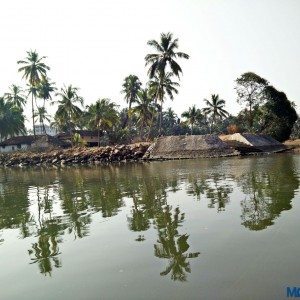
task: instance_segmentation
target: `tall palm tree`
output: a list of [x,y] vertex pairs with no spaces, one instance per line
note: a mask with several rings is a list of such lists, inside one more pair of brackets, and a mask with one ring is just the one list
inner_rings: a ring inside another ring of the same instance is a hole
[[22,109],[16,106],[11,102],[7,101],[2,97],[0,97],[0,140],[9,136],[13,136],[19,134],[25,134],[26,130],[24,125],[25,119]]
[[24,105],[25,105],[27,100],[25,95],[22,93],[24,92],[22,88],[16,85],[12,84],[9,88],[10,91],[9,92],[4,94],[4,98],[8,101],[12,103],[13,103],[13,105],[21,109],[22,109]]
[[142,90],[138,92],[138,97],[136,102],[136,106],[133,108],[133,112],[137,117],[137,121],[140,127],[140,138],[142,139],[143,135],[143,131],[145,126],[150,124],[154,114],[155,114],[155,108],[152,101],[152,98],[150,97],[148,89],[142,89]]
[[188,109],[188,111],[183,112],[181,116],[187,119],[187,123],[191,126],[191,136],[193,133],[194,126],[197,121],[202,118],[202,115],[200,110],[195,107],[197,106],[194,105]]
[[160,114],[159,121],[159,134],[161,134],[162,116],[162,108],[166,93],[170,99],[171,100],[175,99],[173,93],[178,94],[178,91],[176,87],[180,86],[178,82],[172,81],[172,78],[174,74],[170,72],[167,72],[161,81],[160,78],[156,75],[154,75],[153,79],[149,81],[148,86],[149,84],[149,90],[151,95],[156,96],[157,99],[160,103],[159,109],[160,107],[159,116]]
[[[126,126],[129,119],[129,123],[130,121],[129,115],[130,113],[132,104],[137,101],[137,93],[140,91],[142,84],[139,79],[136,75],[128,75],[124,80],[122,87],[123,88],[121,92],[122,93],[124,94],[124,97],[128,105],[127,120],[126,118],[124,126]],[[130,123],[129,127],[130,129],[130,125],[131,125]]]
[[[27,56],[25,60],[19,60],[17,63],[23,66],[18,69],[18,72],[23,72],[23,79],[24,77],[28,81],[31,88],[37,88],[38,84],[40,83],[41,79],[42,76],[46,76],[47,70],[51,70],[50,69],[44,62],[41,62],[46,58],[45,56],[39,57],[38,53],[35,51],[29,50],[31,51],[27,51]],[[35,135],[35,129],[34,125],[35,123],[34,118],[35,114],[34,109],[34,98],[36,98],[36,94],[32,93],[31,92],[32,98],[32,117],[33,127],[34,137]]]
[[211,96],[211,101],[204,99],[205,102],[207,106],[203,109],[203,113],[207,116],[211,116],[212,118],[212,124],[215,124],[218,118],[219,119],[221,120],[229,115],[229,113],[224,109],[225,105],[225,100],[219,98],[219,95],[213,94]]
[[100,146],[100,131],[103,130],[107,130],[113,127],[119,120],[118,112],[116,109],[117,105],[109,99],[103,98],[105,99],[99,99],[96,103],[89,106],[88,108],[89,126],[94,129],[97,129],[98,133],[98,146]]
[[82,114],[82,110],[79,106],[83,106],[83,98],[78,95],[78,88],[71,85],[62,87],[60,91],[55,95],[60,97],[60,100],[51,103],[58,103],[58,107],[55,118],[61,122],[59,123],[65,123],[67,129],[70,134],[75,127],[76,122]]
[[[173,41],[173,33],[161,33],[160,40],[159,42],[155,40],[149,40],[147,44],[155,49],[158,52],[156,53],[147,54],[145,58],[146,66],[150,65],[148,72],[149,78],[152,79],[156,75],[159,80],[159,85],[162,85],[166,72],[166,67],[169,66],[171,72],[175,74],[179,79],[182,69],[175,59],[180,58],[189,59],[189,55],[183,52],[176,51],[178,48],[178,40],[176,37]],[[154,98],[155,105],[158,103],[159,94],[157,93]],[[153,117],[151,122],[153,124]]]

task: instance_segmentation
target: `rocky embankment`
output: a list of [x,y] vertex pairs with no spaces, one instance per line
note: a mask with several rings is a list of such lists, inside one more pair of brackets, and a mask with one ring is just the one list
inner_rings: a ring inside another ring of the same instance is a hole
[[136,144],[101,147],[85,148],[75,148],[55,150],[44,152],[17,152],[5,154],[4,153],[0,154],[0,166],[42,166],[53,165],[58,166],[69,165],[92,164],[102,164],[116,162],[138,161],[142,159],[150,144],[151,143],[138,143]]

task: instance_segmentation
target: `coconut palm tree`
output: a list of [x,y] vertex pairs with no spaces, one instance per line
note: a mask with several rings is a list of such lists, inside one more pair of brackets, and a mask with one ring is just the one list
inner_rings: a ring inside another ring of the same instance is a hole
[[24,92],[22,88],[16,85],[12,84],[9,88],[10,91],[9,92],[4,94],[4,98],[8,101],[12,103],[13,103],[13,105],[21,109],[22,109],[24,105],[25,105],[27,100],[25,95],[22,93]]
[[[180,58],[189,59],[189,55],[183,52],[176,51],[178,48],[178,40],[177,38],[173,40],[173,36],[172,33],[161,33],[160,40],[159,42],[155,40],[149,40],[147,44],[155,49],[158,52],[156,53],[147,54],[145,58],[146,66],[150,65],[148,72],[149,78],[152,79],[156,75],[159,80],[159,85],[161,85],[164,80],[165,75],[167,66],[170,68],[171,72],[175,74],[179,79],[182,69],[175,59]],[[153,98],[156,105],[159,98],[158,92]],[[151,123],[153,123],[153,117]]]
[[136,102],[136,106],[132,110],[135,115],[136,115],[138,124],[139,124],[140,128],[140,137],[142,140],[143,131],[146,125],[150,125],[152,119],[154,114],[155,114],[155,106],[153,105],[152,98],[150,97],[148,89],[142,89],[142,90],[138,92],[138,97]]
[[38,86],[38,90],[37,90],[39,99],[40,98],[43,99],[43,106],[45,106],[45,102],[48,100],[52,100],[52,93],[54,93],[56,89],[55,84],[55,83],[50,81],[50,79],[44,76],[42,76],[42,78]]
[[0,140],[9,136],[13,136],[19,134],[25,134],[26,130],[24,125],[25,119],[22,109],[16,106],[11,102],[5,100],[4,97],[0,97]]
[[65,123],[67,130],[70,134],[75,127],[76,121],[81,117],[82,111],[79,106],[83,106],[83,98],[78,95],[78,88],[71,85],[62,87],[60,91],[55,95],[60,97],[60,100],[51,103],[57,103],[58,107],[57,111],[55,115],[55,119],[58,120],[60,124]]
[[[123,88],[121,92],[122,93],[124,94],[124,97],[127,103],[128,103],[128,107],[127,118],[124,125],[126,126],[129,119],[129,123],[130,121],[130,120],[129,116],[132,104],[137,101],[137,93],[140,91],[142,84],[139,79],[136,75],[128,75],[124,80],[122,87]],[[130,123],[129,128],[130,128],[130,124],[131,125]]]
[[100,131],[103,130],[107,130],[113,127],[119,120],[119,117],[117,109],[116,111],[117,105],[113,102],[111,102],[110,99],[103,98],[105,99],[99,99],[96,103],[89,106],[88,109],[89,127],[98,131],[98,146],[100,146]]
[[161,33],[160,40],[159,42],[155,40],[149,40],[147,44],[155,49],[158,53],[147,54],[145,58],[146,62],[146,66],[150,65],[148,72],[149,76],[151,80],[156,74],[161,78],[165,76],[164,75],[166,70],[166,66],[168,65],[173,73],[178,77],[179,77],[182,70],[180,66],[176,61],[177,58],[182,58],[189,59],[189,55],[185,53],[181,52],[175,52],[178,48],[178,40],[177,38],[173,40],[173,33]]
[[229,113],[224,109],[225,105],[225,100],[223,100],[219,98],[219,95],[213,94],[211,96],[211,101],[204,99],[205,102],[207,106],[203,109],[203,113],[207,116],[211,116],[212,118],[212,124],[214,124],[216,123],[217,119],[221,119],[221,120],[229,115]]
[[44,126],[45,121],[51,122],[50,121],[50,117],[51,117],[47,112],[46,108],[43,106],[41,107],[37,107],[37,112],[35,113],[35,117],[39,117],[38,118],[41,125],[42,123],[43,133],[46,134],[45,124]]
[[[27,51],[27,56],[25,60],[20,60],[16,63],[22,65],[18,70],[18,72],[23,72],[23,77],[21,78],[25,78],[28,81],[31,88],[37,88],[38,84],[40,83],[41,79],[42,76],[46,76],[47,70],[51,70],[50,69],[44,62],[41,62],[46,58],[45,56],[39,57],[38,53],[35,51],[29,50],[31,51]],[[35,93],[31,93],[32,97],[32,117],[33,127],[34,137],[35,135],[35,129],[34,125],[35,123],[34,118],[35,114],[34,109],[34,98],[36,98],[36,94]]]
[[194,105],[188,109],[188,111],[183,112],[181,116],[187,119],[187,123],[191,126],[191,136],[193,133],[194,126],[197,121],[202,118],[202,115],[200,110],[195,107],[197,106]]
[[174,74],[170,72],[167,72],[161,81],[160,78],[156,75],[154,76],[152,80],[150,80],[148,84],[150,93],[152,96],[156,97],[160,104],[159,109],[160,107],[159,116],[160,114],[159,121],[159,134],[161,134],[162,116],[162,108],[166,93],[171,101],[175,98],[173,94],[178,94],[178,91],[176,87],[180,86],[178,82],[172,81],[172,78]]

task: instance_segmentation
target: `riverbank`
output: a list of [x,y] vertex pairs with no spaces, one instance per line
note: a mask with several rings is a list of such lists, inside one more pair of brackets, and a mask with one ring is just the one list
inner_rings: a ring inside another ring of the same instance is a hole
[[295,139],[297,140],[288,140],[284,142],[284,145],[288,148],[290,152],[299,153],[300,153],[300,139]]
[[0,165],[9,167],[14,166],[32,166],[55,165],[55,166],[64,165],[96,164],[119,162],[136,161],[141,160],[151,143],[143,142],[139,143],[128,145],[121,145],[102,147],[84,148],[56,149],[45,152],[29,151],[8,153],[6,154],[0,154]]
[[[94,165],[121,162],[156,160],[181,159],[205,157],[208,158],[260,154],[278,152],[278,146],[275,142],[268,146],[269,151],[258,151],[257,147],[246,145],[244,142],[242,146],[233,144],[222,137],[222,139],[215,135],[205,135],[201,136],[172,136],[159,138],[154,142],[143,142],[127,145],[119,145],[102,147],[58,149],[43,151],[21,151],[10,153],[4,153],[0,154],[0,166],[12,167],[17,166],[21,167],[26,166],[54,166],[77,165]],[[276,141],[284,149],[288,148],[289,152],[300,153],[300,139],[292,141],[286,141],[284,145]],[[246,147],[247,151],[242,150]]]

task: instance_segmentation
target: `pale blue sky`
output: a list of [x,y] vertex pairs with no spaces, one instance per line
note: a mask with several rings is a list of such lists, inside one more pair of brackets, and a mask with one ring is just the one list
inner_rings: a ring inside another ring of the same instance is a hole
[[203,108],[203,98],[207,98],[213,93],[218,93],[227,102],[227,110],[234,114],[242,108],[237,103],[234,88],[234,81],[242,72],[253,71],[270,81],[276,88],[285,92],[290,100],[294,101],[300,109],[300,86],[299,82],[300,64],[299,58],[300,48],[300,0],[170,0],[165,1],[123,0],[48,1],[34,0],[19,1],[11,0],[1,3],[0,30],[1,51],[0,94],[4,94],[11,83],[21,84],[21,74],[17,73],[17,60],[25,58],[27,49],[36,49],[40,55],[48,56],[46,63],[52,68],[48,75],[60,87],[65,83],[80,87],[80,91],[87,105],[101,97],[108,97],[120,105],[125,105],[120,92],[123,78],[131,73],[138,75],[144,83],[147,79],[144,58],[146,54],[153,51],[146,45],[148,39],[158,39],[161,32],[173,32],[174,36],[179,38],[180,50],[190,54],[190,60],[181,62],[184,74],[182,78],[180,92],[173,103],[167,101],[166,106],[172,106],[178,114],[194,104]]

